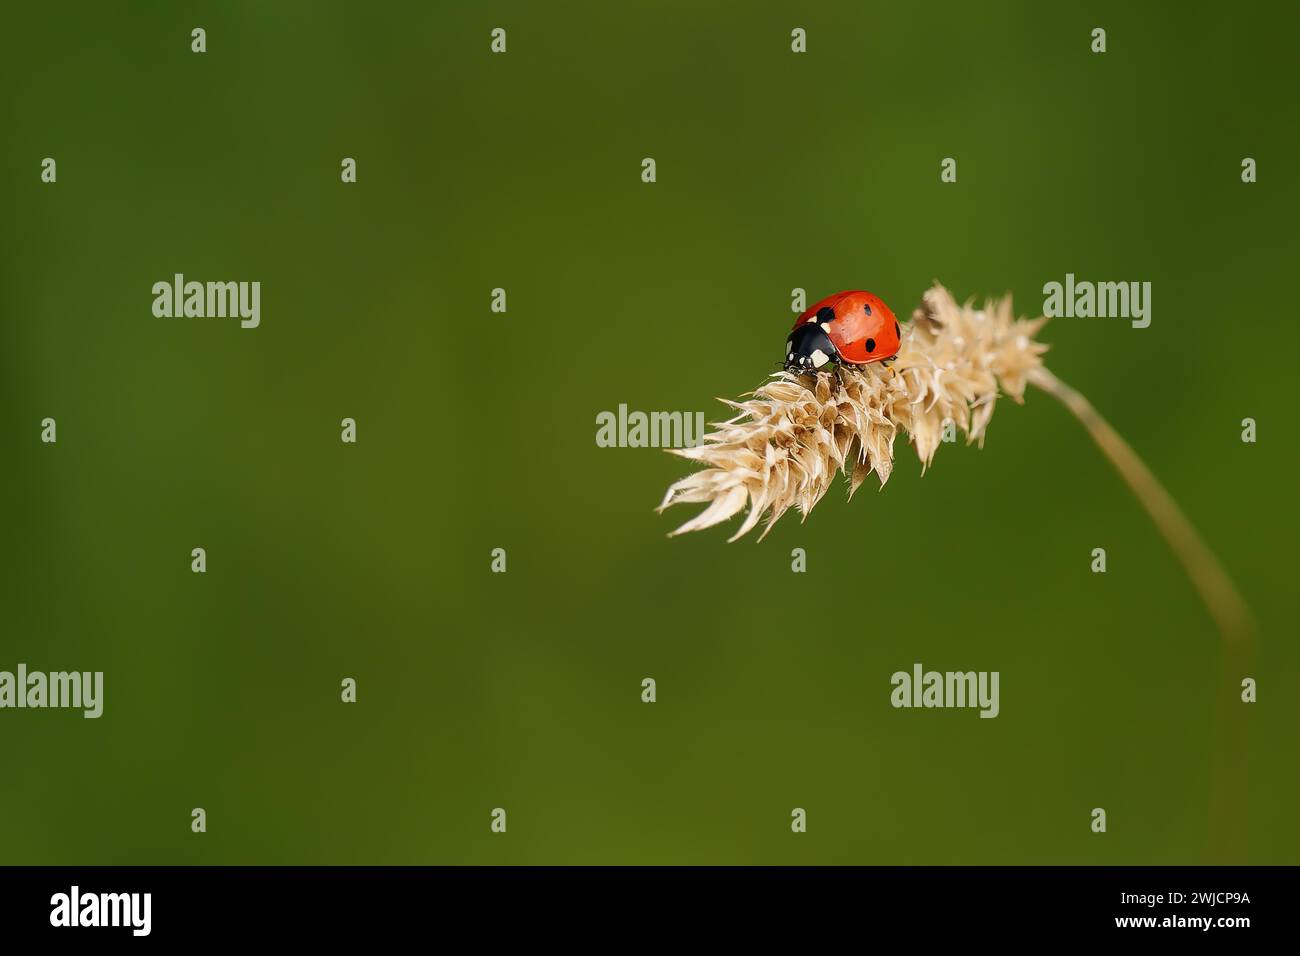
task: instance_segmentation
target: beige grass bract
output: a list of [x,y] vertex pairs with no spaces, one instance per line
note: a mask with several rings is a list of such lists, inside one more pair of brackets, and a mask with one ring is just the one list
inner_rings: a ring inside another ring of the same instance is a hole
[[658,510],[677,504],[702,503],[707,507],[671,534],[706,529],[749,509],[731,541],[746,535],[763,521],[760,540],[791,507],[806,517],[842,473],[847,477],[850,498],[873,472],[883,488],[893,469],[895,444],[900,438],[911,443],[925,469],[931,464],[949,426],[964,433],[968,442],[981,444],[1000,396],[1022,404],[1028,384],[1052,394],[1075,414],[1141,501],[1187,571],[1225,637],[1241,641],[1251,626],[1248,608],[1221,565],[1167,493],[1134,452],[1080,394],[1057,380],[1041,361],[1048,347],[1035,338],[1047,319],[1021,319],[1014,316],[1010,297],[988,301],[982,310],[958,302],[938,283],[928,290],[904,331],[900,350],[890,369],[879,364],[806,375],[779,372],[742,402],[725,401],[737,414],[714,427],[700,446],[670,451],[705,466],[670,486]]

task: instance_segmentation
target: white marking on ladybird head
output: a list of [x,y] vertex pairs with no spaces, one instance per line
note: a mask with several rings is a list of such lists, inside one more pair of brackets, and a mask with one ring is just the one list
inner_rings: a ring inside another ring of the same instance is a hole
[[808,318],[807,322],[810,323],[815,323],[817,320],[816,314]]
[[821,329],[829,334],[830,328],[829,323],[821,323]]
[[829,358],[822,350],[818,349],[813,352],[811,357],[813,366],[815,368],[819,368],[824,365],[829,361]]

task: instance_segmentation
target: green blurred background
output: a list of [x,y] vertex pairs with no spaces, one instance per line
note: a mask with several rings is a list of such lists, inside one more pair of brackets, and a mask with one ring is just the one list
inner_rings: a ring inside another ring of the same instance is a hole
[[[1294,489],[1296,175],[1295,5],[871,4],[843,3],[88,3],[7,10],[0,178],[0,450],[4,539],[0,668],[104,670],[106,713],[1,710],[0,863],[1300,863]],[[805,526],[788,516],[764,542],[725,543],[727,528],[667,540],[691,509],[652,510],[687,465],[656,449],[598,449],[594,416],[603,409],[706,410],[759,384],[780,356],[794,286],[815,299],[843,288],[872,288],[904,316],[935,277],[961,297],[1012,292],[1021,313],[1041,312],[1044,282],[1079,279],[1152,281],[1152,326],[1064,317],[1047,325],[1050,367],[1089,397],[1147,459],[1232,571],[1260,618],[1257,705],[1238,704],[1211,620],[1147,517],[1071,417],[1042,393],[998,406],[984,450],[944,445],[926,476],[903,442],[886,492],[827,496]],[[891,709],[889,675],[918,661],[928,668],[1001,671],[1001,715]],[[262,281],[262,324],[152,317],[150,285],[178,271],[193,279]],[[1108,549],[1109,573],[1089,573],[1091,548]],[[358,184],[339,183],[342,157],[358,159]],[[508,810],[508,834],[489,833],[491,808]],[[342,417],[357,418],[358,444],[339,442]],[[494,286],[509,294],[504,318],[487,310]],[[488,572],[494,547],[508,549],[508,574]],[[808,810],[808,833],[790,833],[791,807]],[[43,417],[58,419],[58,444],[38,440]],[[489,52],[491,28],[508,30],[508,53]],[[338,700],[344,676],[360,683],[355,706]],[[208,833],[190,832],[190,808],[207,809]],[[1245,416],[1259,420],[1258,444],[1239,441]],[[1239,181],[1244,156],[1258,160],[1259,183]],[[1108,30],[1108,53],[1089,52],[1094,26]],[[1108,810],[1109,833],[1089,832],[1095,806]],[[58,160],[58,184],[39,182],[45,156]],[[940,183],[939,163],[957,158],[958,183]],[[793,27],[808,31],[808,54],[789,51]],[[639,701],[644,676],[658,680],[658,703]],[[790,573],[794,547],[807,549],[809,573]],[[193,27],[207,29],[207,54],[189,51]],[[191,574],[190,549],[202,546],[209,572]],[[658,183],[639,180],[645,156],[657,159]]]

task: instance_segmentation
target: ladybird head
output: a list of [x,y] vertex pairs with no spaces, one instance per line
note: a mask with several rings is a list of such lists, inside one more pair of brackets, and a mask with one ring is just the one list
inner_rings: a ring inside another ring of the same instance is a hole
[[839,353],[821,323],[813,320],[797,326],[789,335],[786,346],[787,355],[784,366],[787,371],[800,372],[818,370],[829,363],[839,363]]

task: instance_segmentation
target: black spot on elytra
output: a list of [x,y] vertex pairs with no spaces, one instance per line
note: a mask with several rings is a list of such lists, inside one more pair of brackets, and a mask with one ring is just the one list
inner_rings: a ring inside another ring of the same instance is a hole
[[864,311],[867,316],[871,316],[872,312],[871,308],[869,304],[864,304]]
[[834,309],[831,307],[823,307],[818,311],[817,316],[819,322],[824,323],[828,323],[834,320],[835,316]]
[[868,338],[866,341],[865,346],[868,353],[872,353],[875,348],[875,342],[873,338]]

